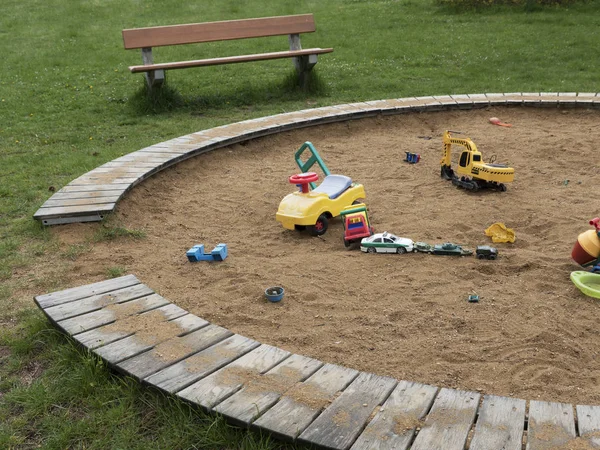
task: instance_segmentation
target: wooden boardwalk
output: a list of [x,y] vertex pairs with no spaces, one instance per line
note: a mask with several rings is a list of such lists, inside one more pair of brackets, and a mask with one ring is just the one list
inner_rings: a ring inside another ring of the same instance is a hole
[[185,311],[154,292],[132,275],[34,297],[35,301],[55,326],[101,357],[114,369],[199,406],[207,411],[223,415],[234,424],[270,432],[281,439],[311,444],[318,448],[364,450],[522,450],[571,450],[600,448],[600,406],[575,405],[524,400],[443,388],[394,379],[322,362],[246,338]]
[[98,221],[114,210],[119,199],[134,186],[159,171],[191,157],[239,142],[284,131],[321,124],[375,116],[427,111],[439,111],[455,109],[469,109],[493,106],[567,107],[600,108],[600,95],[595,93],[508,93],[504,94],[478,94],[391,99],[347,104],[304,110],[244,121],[190,134],[135,151],[105,164],[75,179],[58,191],[42,205],[34,215],[35,219],[47,225],[75,222]]

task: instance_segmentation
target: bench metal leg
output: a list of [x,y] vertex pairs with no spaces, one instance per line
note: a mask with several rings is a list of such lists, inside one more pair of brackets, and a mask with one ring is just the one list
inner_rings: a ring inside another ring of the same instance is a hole
[[306,87],[308,82],[309,74],[312,69],[317,62],[317,56],[319,56],[315,54],[298,57],[293,57],[294,65],[297,71],[300,81],[300,85],[304,88]]
[[[306,88],[310,71],[317,62],[317,57],[316,53],[311,55],[308,55],[292,58],[294,66],[298,74],[301,87]],[[302,48],[299,34],[288,34],[288,39],[290,50],[301,50]]]
[[[150,89],[161,86],[165,80],[165,70],[155,70],[151,71],[145,72],[145,77],[148,88]],[[152,47],[147,47],[142,49],[142,59],[144,65],[149,65],[153,63]]]
[[160,87],[165,81],[165,70],[156,70],[154,71],[145,72],[145,77],[147,85],[151,89],[154,87]]

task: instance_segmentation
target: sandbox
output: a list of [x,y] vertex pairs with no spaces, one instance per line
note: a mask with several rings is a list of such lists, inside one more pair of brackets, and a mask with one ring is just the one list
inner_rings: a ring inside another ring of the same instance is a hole
[[[294,130],[243,142],[180,163],[137,185],[118,205],[111,223],[145,232],[146,238],[97,242],[73,268],[71,284],[84,284],[104,275],[110,267],[122,267],[183,308],[232,331],[295,353],[398,379],[514,397],[585,404],[600,404],[596,364],[598,303],[582,294],[569,282],[569,273],[579,267],[569,259],[570,249],[589,219],[598,215],[598,109],[494,107],[481,109],[428,112],[367,118]],[[283,229],[274,219],[279,201],[293,189],[286,178],[297,171],[292,154],[304,141],[312,141],[333,173],[342,173],[365,185],[370,216],[376,230],[431,243],[453,241],[471,249],[490,242],[483,232],[492,223],[503,222],[517,232],[515,244],[497,244],[499,259],[494,261],[415,254],[399,255],[369,255],[343,248],[341,222],[333,220],[327,233],[319,238]],[[458,189],[439,177],[442,133],[445,129],[460,130],[475,141],[486,159],[493,155],[515,168],[515,179],[506,192],[485,191],[473,193]],[[211,248],[219,242],[228,243],[229,257],[221,263],[189,263],[184,252],[198,242]],[[99,225],[71,224],[52,229],[65,245],[86,242]],[[271,304],[263,297],[266,286],[284,286],[285,300]],[[487,120],[494,115],[513,124],[512,128],[497,127]],[[421,153],[419,164],[404,163],[405,151]],[[469,294],[480,295],[477,304],[466,302]]]

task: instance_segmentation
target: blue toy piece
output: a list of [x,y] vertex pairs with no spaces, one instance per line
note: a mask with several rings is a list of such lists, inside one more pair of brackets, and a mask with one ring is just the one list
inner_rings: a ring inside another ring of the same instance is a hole
[[403,161],[405,161],[412,164],[418,163],[420,160],[420,154],[413,153],[409,152],[405,152],[406,154],[406,159]]
[[222,243],[219,243],[211,252],[212,258],[216,261],[222,261],[226,258],[228,253],[227,249],[227,245]]
[[209,253],[204,253],[204,245],[202,244],[195,245],[186,252],[187,257],[190,262],[207,261],[223,261],[227,256],[227,244],[220,243]]

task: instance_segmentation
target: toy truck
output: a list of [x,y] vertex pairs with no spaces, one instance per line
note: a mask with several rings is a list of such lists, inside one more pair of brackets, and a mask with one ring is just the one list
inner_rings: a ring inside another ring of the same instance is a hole
[[365,203],[359,203],[347,207],[341,211],[340,216],[342,217],[344,228],[344,244],[346,248],[350,248],[359,244],[362,238],[373,235],[373,229],[370,225],[367,209]]
[[498,255],[497,248],[486,245],[481,245],[476,247],[476,258],[479,259],[484,259],[493,260],[497,259]]

